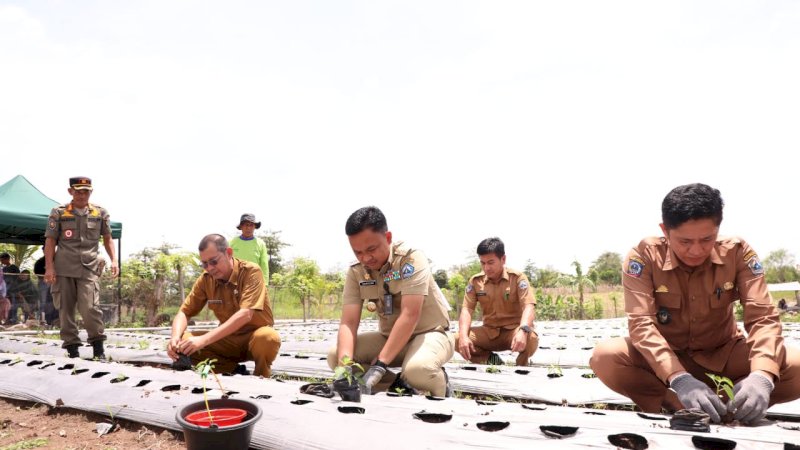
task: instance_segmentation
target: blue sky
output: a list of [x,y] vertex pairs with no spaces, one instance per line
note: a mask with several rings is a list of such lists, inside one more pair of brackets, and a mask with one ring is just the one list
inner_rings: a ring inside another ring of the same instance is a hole
[[251,212],[291,243],[286,256],[311,256],[325,269],[345,266],[353,259],[343,229],[348,214],[371,203],[383,208],[395,237],[425,251],[439,269],[466,261],[482,238],[495,235],[506,241],[509,265],[522,267],[527,259],[568,272],[574,258],[587,265],[605,250],[623,254],[645,236],[659,234],[660,202],[671,187],[701,181],[720,189],[727,205],[721,233],[745,237],[763,256],[780,247],[800,256],[796,206],[798,170],[791,161],[800,146],[800,26],[800,2],[641,2],[376,2],[0,1],[0,183],[20,173],[57,201],[67,201],[67,178],[80,174],[95,179],[94,200],[124,224],[123,255],[168,241],[191,250],[205,233],[218,232],[231,236],[241,213]]

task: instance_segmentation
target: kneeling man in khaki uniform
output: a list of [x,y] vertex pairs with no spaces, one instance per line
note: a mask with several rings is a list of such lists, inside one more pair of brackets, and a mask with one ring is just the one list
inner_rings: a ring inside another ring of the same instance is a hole
[[[358,263],[352,265],[347,273],[343,296],[343,308],[336,347],[331,349],[328,355],[328,363],[333,370],[346,355],[368,369],[363,377],[365,392],[370,393],[386,389],[394,381],[387,374],[387,367],[402,367],[402,380],[416,390],[429,392],[435,396],[449,396],[449,382],[442,366],[451,359],[454,351],[454,340],[448,332],[449,326],[448,307],[432,276],[427,259],[423,253],[400,242],[394,243],[384,214],[376,207],[364,207],[354,212],[347,221],[345,230]],[[370,311],[377,311],[379,319],[378,332],[358,333],[364,299]]]
[[[516,366],[527,366],[529,359],[538,348],[538,337],[533,328],[535,300],[532,288],[525,274],[505,266],[506,259],[504,244],[498,237],[484,239],[477,247],[477,251],[483,271],[473,276],[468,283],[459,320],[459,330],[456,341],[456,348],[464,358],[474,363],[500,365],[504,362],[494,351],[510,350],[519,353],[516,359]],[[472,315],[479,302],[483,315],[483,326],[472,327]]]
[[[256,264],[233,257],[233,252],[225,238],[217,234],[204,236],[199,246],[201,264],[205,271],[196,282],[173,321],[171,339],[168,345],[168,355],[176,362],[181,355],[188,355],[194,364],[209,358],[217,359],[216,366],[217,372],[234,372],[238,363],[248,360],[255,361],[254,375],[266,377],[271,376],[271,364],[277,356],[281,342],[279,335],[273,328],[273,316],[261,269]],[[186,332],[189,318],[200,313],[206,304],[221,324],[211,331]]]

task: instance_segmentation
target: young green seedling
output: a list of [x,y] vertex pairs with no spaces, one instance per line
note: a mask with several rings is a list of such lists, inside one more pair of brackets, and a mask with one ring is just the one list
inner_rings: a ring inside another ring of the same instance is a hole
[[714,383],[716,387],[716,394],[723,400],[722,394],[723,392],[727,395],[728,399],[732,402],[734,398],[734,394],[733,389],[734,385],[731,379],[727,377],[709,373],[705,373]]
[[197,364],[195,370],[201,377],[203,385],[203,395],[205,404],[211,425],[213,425],[213,416],[208,401],[206,383],[209,374],[212,374],[219,387],[224,396],[225,391],[218,376],[213,370],[215,364],[217,360],[215,359],[206,359]]
[[[364,372],[363,366],[355,361],[347,355],[344,355],[341,360],[340,365],[335,368],[334,373],[334,378],[337,379],[346,378],[349,385],[352,385],[354,380],[359,384],[363,384],[363,380],[362,375]],[[354,368],[359,370],[358,374],[354,373]]]

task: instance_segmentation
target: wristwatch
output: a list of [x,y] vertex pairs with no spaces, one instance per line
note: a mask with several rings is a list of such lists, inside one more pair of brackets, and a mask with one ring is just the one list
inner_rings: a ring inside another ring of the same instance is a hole
[[527,325],[523,325],[518,328],[527,334],[530,334],[532,331],[531,327]]

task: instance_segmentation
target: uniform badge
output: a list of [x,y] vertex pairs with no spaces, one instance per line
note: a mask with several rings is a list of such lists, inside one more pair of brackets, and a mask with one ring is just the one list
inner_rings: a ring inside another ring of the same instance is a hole
[[470,284],[468,284],[466,288],[466,293],[470,293],[473,292],[473,286]]
[[359,286],[375,286],[377,283],[377,281],[375,280],[364,280],[359,282]]
[[410,263],[406,263],[402,266],[401,271],[403,280],[404,279],[408,278],[412,275],[413,275],[415,269],[414,268]]
[[54,220],[50,219],[48,223],[48,226],[50,230],[55,230],[56,225]]
[[509,300],[510,296],[510,287],[508,287],[505,289],[504,296],[504,300],[507,301]]
[[73,236],[73,230],[69,229],[68,229],[64,231],[64,237],[67,239],[71,239]]
[[638,278],[640,277],[645,266],[644,262],[640,258],[636,257],[631,257],[629,261],[627,269],[626,274],[633,277]]
[[734,285],[732,282],[728,281],[723,284],[723,289],[727,291],[733,289]]
[[372,299],[368,301],[366,305],[366,309],[370,312],[375,312],[377,309],[377,300],[373,299]]
[[521,280],[518,286],[519,290],[523,290],[528,288],[529,285],[528,284],[524,279],[522,282]]
[[400,278],[400,272],[395,270],[396,271],[387,272],[385,276],[384,277],[384,282],[389,282],[395,280],[399,280]]
[[750,250],[743,256],[743,260],[745,261],[749,261],[752,257],[757,256],[755,251],[751,250]]
[[659,285],[656,290],[655,292],[660,293],[667,293],[669,292],[668,288],[664,285]]
[[752,273],[755,275],[763,274],[764,270],[762,265],[758,259],[757,256],[753,256],[749,261],[747,265],[750,267]]
[[665,307],[661,307],[656,314],[656,317],[659,323],[660,324],[665,325],[670,323],[671,319],[671,314]]

